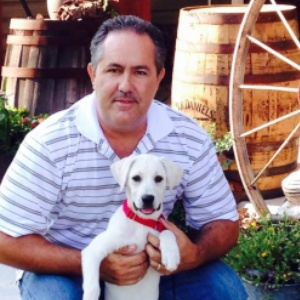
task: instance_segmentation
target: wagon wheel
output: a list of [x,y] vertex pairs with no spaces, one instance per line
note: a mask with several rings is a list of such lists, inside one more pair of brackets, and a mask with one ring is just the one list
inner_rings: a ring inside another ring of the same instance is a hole
[[[300,111],[296,100],[296,107],[286,114],[272,118],[250,129],[244,113],[246,103],[244,101],[245,93],[255,93],[261,91],[268,93],[276,92],[281,93],[289,93],[297,99],[295,93],[299,92],[297,86],[283,86],[255,84],[247,84],[245,69],[247,64],[247,56],[249,51],[249,47],[255,46],[272,55],[294,70],[300,71],[300,65],[292,60],[281,54],[268,45],[260,41],[253,36],[254,29],[259,15],[265,6],[265,0],[251,0],[247,9],[240,27],[232,60],[232,66],[229,87],[229,107],[230,129],[234,139],[234,145],[233,149],[236,165],[245,191],[250,201],[253,205],[259,216],[270,212],[265,202],[258,184],[261,177],[272,164],[275,159],[292,139],[296,139],[300,125],[299,121]],[[292,122],[289,120],[293,120],[293,128],[274,152],[272,156],[260,170],[254,169],[249,156],[249,150],[247,144],[247,139],[254,135],[259,135],[260,131],[269,130],[273,125],[285,127],[284,122]],[[289,35],[298,53],[300,48],[299,40],[274,0],[271,0],[269,6],[272,6]]]

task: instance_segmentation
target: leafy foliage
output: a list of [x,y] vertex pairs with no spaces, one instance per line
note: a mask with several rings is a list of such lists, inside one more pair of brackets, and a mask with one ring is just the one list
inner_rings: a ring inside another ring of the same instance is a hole
[[171,214],[169,215],[168,220],[174,223],[180,229],[187,234],[191,229],[186,225],[186,220],[185,211],[183,206],[182,199],[181,198],[176,201]]
[[212,139],[217,153],[221,153],[224,151],[229,151],[233,145],[234,140],[233,139],[232,134],[229,132],[225,133],[221,138],[216,138],[216,123],[211,123],[207,130],[209,134]]
[[238,245],[234,248],[225,256],[224,261],[233,267],[241,277],[252,281],[258,284],[263,282],[267,288],[275,288],[283,284],[300,282],[300,220],[292,220],[287,218],[283,220],[275,222],[268,215],[262,218],[253,219],[247,224],[250,226],[242,226],[238,243]]
[[7,105],[7,99],[6,95],[2,92],[0,92],[0,154],[15,154],[20,144],[23,140],[27,133],[33,129],[48,116],[44,114],[37,116],[31,116],[28,110],[20,108],[9,108]]
[[226,170],[233,161],[231,158],[227,157],[227,155],[223,153],[226,152],[230,151],[233,145],[234,141],[234,140],[231,133],[229,132],[225,133],[221,138],[216,138],[216,123],[211,123],[206,130],[209,134],[213,142],[219,161],[220,162],[223,169]]

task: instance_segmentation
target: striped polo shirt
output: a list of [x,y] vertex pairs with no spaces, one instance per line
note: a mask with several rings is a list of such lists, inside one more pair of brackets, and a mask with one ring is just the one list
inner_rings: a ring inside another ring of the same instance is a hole
[[[0,188],[0,230],[14,237],[35,233],[39,234],[54,243],[79,249],[84,248],[96,235],[105,230],[109,219],[126,197],[111,174],[110,165],[119,159],[108,143],[98,123],[95,106],[95,97],[94,93],[80,100],[68,109],[52,115],[27,135],[6,174]],[[218,219],[237,220],[236,204],[217,158],[212,142],[208,134],[190,118],[159,102],[154,100],[149,109],[147,130],[132,154],[150,153],[159,156],[163,156],[181,165],[185,172],[181,181],[171,192],[168,188],[165,195],[164,210],[165,217],[171,212],[175,201],[183,195],[187,225],[198,229],[206,223]]]

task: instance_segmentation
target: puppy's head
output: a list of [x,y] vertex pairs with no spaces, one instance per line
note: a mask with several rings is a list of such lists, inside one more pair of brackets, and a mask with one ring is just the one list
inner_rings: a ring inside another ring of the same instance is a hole
[[112,173],[122,190],[126,187],[126,192],[128,204],[133,211],[144,218],[158,218],[161,214],[165,191],[168,185],[171,190],[178,184],[183,172],[182,168],[173,162],[164,158],[148,154],[142,154],[144,155],[130,156],[125,158],[111,165],[111,169]]

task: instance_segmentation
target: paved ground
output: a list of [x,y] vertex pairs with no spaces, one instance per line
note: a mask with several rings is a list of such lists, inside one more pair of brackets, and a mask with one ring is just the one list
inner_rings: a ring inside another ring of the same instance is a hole
[[18,293],[18,289],[15,280],[15,269],[9,267],[4,265],[0,264],[0,299],[3,300],[21,300],[21,299]]

